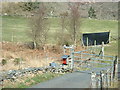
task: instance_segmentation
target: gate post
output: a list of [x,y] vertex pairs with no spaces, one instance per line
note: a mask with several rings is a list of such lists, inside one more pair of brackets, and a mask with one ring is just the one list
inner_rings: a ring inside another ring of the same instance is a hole
[[70,68],[73,69],[74,65],[74,49],[72,47],[71,52],[71,63]]
[[63,48],[63,53],[65,56],[66,50],[66,45],[64,45]]

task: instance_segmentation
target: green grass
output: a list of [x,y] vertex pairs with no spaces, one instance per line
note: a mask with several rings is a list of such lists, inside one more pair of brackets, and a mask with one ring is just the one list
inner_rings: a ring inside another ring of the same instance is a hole
[[45,74],[40,74],[30,78],[25,79],[27,78],[22,79],[25,81],[20,82],[16,82],[15,81],[14,86],[12,82],[7,83],[4,87],[7,88],[27,88],[37,84],[51,79],[57,77],[61,75],[62,74],[48,73],[43,73]]
[[[83,20],[82,24],[81,29],[83,33],[87,33],[100,32],[105,32],[110,30],[111,34],[110,32],[110,36],[114,37],[115,38],[119,37],[118,36],[118,21],[108,20],[98,20],[90,19],[92,20],[88,19],[84,19],[86,20]],[[113,55],[115,55],[113,56],[118,55],[118,41],[115,41],[111,39],[111,41],[108,45],[110,46],[105,46],[105,54]]]
[[30,29],[28,26],[28,20],[26,18],[22,17],[15,17],[9,16],[6,16],[2,17],[2,34],[3,38],[2,36],[3,40],[7,41],[11,41],[12,39],[12,34],[14,37],[14,41],[16,42],[20,42],[29,41],[30,39],[27,34],[27,31],[31,30]]
[[[29,20],[27,18],[21,17],[4,16],[2,18],[3,23],[2,21],[2,32],[3,40],[6,41],[12,41],[12,33],[14,37],[14,42],[24,42],[31,41],[31,39],[28,35],[27,32],[29,32],[30,28],[28,24],[29,22]],[[87,19],[82,19],[81,28],[82,33],[86,33],[99,32],[105,32],[110,30],[111,32],[110,36],[114,36],[112,37],[117,38],[118,36],[118,21],[108,20],[103,20]],[[56,33],[59,29],[60,31],[60,18],[49,18],[50,23],[50,27],[48,43],[56,43],[55,31]],[[111,41],[113,42],[109,43],[109,46],[106,46],[105,49],[105,54],[116,55],[118,54],[118,48],[117,44],[118,45],[116,41],[112,40]]]

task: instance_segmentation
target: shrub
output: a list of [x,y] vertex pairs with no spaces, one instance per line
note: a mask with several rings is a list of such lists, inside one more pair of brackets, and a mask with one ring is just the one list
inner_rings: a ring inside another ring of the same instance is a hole
[[19,65],[22,59],[20,58],[15,58],[14,61],[15,65]]
[[96,16],[95,11],[93,7],[90,7],[89,11],[88,12],[89,15],[87,16],[91,18],[96,18]]
[[2,65],[3,65],[7,64],[7,60],[6,59],[2,59]]

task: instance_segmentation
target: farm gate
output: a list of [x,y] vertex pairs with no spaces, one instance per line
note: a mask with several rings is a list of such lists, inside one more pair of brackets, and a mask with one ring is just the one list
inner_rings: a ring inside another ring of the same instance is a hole
[[74,49],[70,49],[72,50],[71,57],[71,63],[70,68],[77,72],[79,72],[91,74],[91,87],[98,88],[107,88],[111,86],[114,80],[115,81],[117,78],[117,72],[118,64],[118,60],[117,56],[114,56],[104,55],[104,46],[98,46],[94,47],[90,47],[85,50],[76,52],[74,52]]

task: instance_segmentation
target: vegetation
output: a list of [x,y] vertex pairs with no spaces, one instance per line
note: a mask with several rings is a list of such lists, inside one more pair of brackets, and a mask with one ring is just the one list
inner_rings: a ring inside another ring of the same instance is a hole
[[94,8],[91,7],[93,6],[91,6],[88,12],[88,17],[92,18],[96,18],[96,16]]
[[36,46],[37,44],[41,46],[41,47],[46,43],[46,39],[49,37],[47,37],[49,28],[48,29],[49,23],[48,25],[48,20],[49,19],[45,18],[47,13],[47,9],[43,3],[41,4],[40,5],[40,6],[38,10],[33,14],[35,15],[31,17],[30,22],[31,30],[32,28],[31,35],[32,39],[34,43],[34,47],[36,50]]
[[[68,41],[71,40],[73,44],[74,43],[76,46],[76,42],[80,41],[81,37],[81,28],[80,30],[81,24],[81,15],[80,17],[81,13],[79,10],[80,6],[80,3],[74,3],[76,4],[69,5],[70,9],[70,17],[68,21],[69,25],[67,26],[70,28],[67,29],[69,33],[70,37],[69,37]],[[79,38],[80,38],[80,39],[79,40]]]
[[[32,41],[30,37],[28,37],[27,32],[30,32],[30,27],[28,27],[28,23],[30,21],[26,18],[22,17],[3,16],[2,18],[3,22],[2,28],[3,30],[3,41],[11,41],[12,37],[12,33],[13,31],[13,35],[14,39],[13,42],[28,42]],[[82,31],[82,33],[100,32],[110,31],[111,32],[110,35],[111,36],[115,38],[118,38],[118,21],[106,20],[100,20],[90,19],[92,20],[88,19],[82,19],[81,27],[80,27]],[[50,43],[55,44],[56,42],[56,40],[55,35],[58,30],[60,30],[61,27],[59,23],[60,22],[60,18],[47,18],[49,19],[51,28],[50,29],[48,32],[49,33],[48,37],[50,38],[47,39],[47,43],[52,44]],[[111,37],[110,43],[105,48],[105,53],[108,54],[113,55],[117,55],[118,53],[118,49],[117,45],[118,41],[114,40]],[[59,33],[56,35],[58,36],[61,34]],[[67,40],[66,37],[65,40]],[[65,32],[66,34],[66,29]],[[68,43],[67,41],[66,43]],[[112,49],[109,49],[110,48]]]
[[32,11],[38,9],[39,7],[40,2],[22,2],[22,5],[19,6],[21,7],[23,11]]
[[45,73],[43,74],[38,74],[33,77],[23,77],[14,83],[15,82],[9,82],[11,81],[6,82],[5,86],[3,87],[6,88],[27,88],[32,86],[38,83],[40,83],[51,79],[57,77],[61,75],[62,74],[49,73]]
[[23,17],[17,16],[3,16],[2,19],[2,37],[3,41],[12,41],[12,35],[13,37],[13,42],[23,42],[31,40],[30,39],[27,34],[27,31],[30,31],[30,28],[28,26],[28,19]]
[[2,59],[2,65],[6,65],[7,64],[7,60],[6,59]]
[[[105,54],[114,55],[115,57],[118,53],[118,40],[117,42],[118,34],[118,21],[108,20],[101,20],[93,19],[81,18],[81,13],[79,8],[79,4],[73,5],[69,5],[70,10],[67,11],[69,12],[62,12],[64,13],[59,12],[60,17],[56,17],[49,14],[50,12],[45,8],[49,8],[39,3],[30,3],[32,2],[20,3],[16,4],[11,2],[3,7],[3,13],[7,13],[9,15],[7,16],[0,16],[0,17],[2,17],[3,24],[2,22],[3,36],[3,41],[20,42],[33,42],[34,44],[34,48],[38,47],[37,46],[37,45],[44,46],[44,44],[55,44],[59,42],[61,40],[60,45],[67,44],[65,45],[74,44],[81,39],[82,33],[99,32],[111,31],[110,32],[110,42],[109,44],[105,46]],[[5,87],[14,87],[21,88],[30,87],[30,86],[50,79],[60,75],[56,74],[46,73],[47,74],[37,75],[34,77],[28,78],[24,80],[21,82],[14,83],[14,85],[13,86],[13,82],[8,82]],[[96,18],[99,14],[96,14],[96,13],[93,7],[90,7],[89,11],[87,11],[88,13],[90,18]],[[20,58],[16,58],[14,61],[15,65],[19,65],[21,60]],[[8,62],[6,60],[2,60],[2,65],[4,65]],[[101,10],[100,9],[100,14],[101,18],[105,14],[101,14]],[[53,9],[52,7],[48,9],[51,10],[52,10],[52,15],[54,10],[51,9]],[[80,70],[84,70],[84,68],[79,68]],[[24,14],[21,16],[17,16],[21,14],[19,13]],[[24,15],[27,16],[28,14],[28,17],[23,17]],[[80,43],[77,44],[80,45]],[[30,25],[29,23],[30,21]]]
[[70,44],[69,41],[66,40],[67,37],[68,39],[67,35],[69,35],[65,33],[65,31],[67,23],[68,12],[64,12],[60,14],[60,18],[61,17],[59,21],[60,23],[60,30],[55,34],[59,34],[60,35],[56,35],[57,39],[57,44],[60,45],[65,45]]
[[15,58],[14,61],[15,65],[19,65],[22,60],[21,58]]
[[[89,14],[88,16],[88,12],[91,6],[95,9],[96,18],[99,19],[115,20],[119,19],[118,18],[118,3],[116,2],[112,3],[114,2],[99,2],[94,3],[82,3],[80,4],[80,8],[79,8],[82,14],[81,13],[81,17],[85,17],[88,18]],[[2,14],[13,15],[21,15],[27,17],[32,15],[34,10],[37,10],[35,9],[39,8],[39,4],[41,3],[37,2],[20,2],[16,3],[12,2],[2,2],[2,10],[0,10],[1,15]],[[60,2],[62,3],[58,2],[60,3],[55,2],[57,3],[49,3],[45,2],[44,4],[46,4],[47,8],[52,11],[48,13],[48,15],[52,14],[54,16],[59,16],[62,12],[66,12],[66,11],[70,12],[69,5],[68,7],[69,2],[64,3]]]

